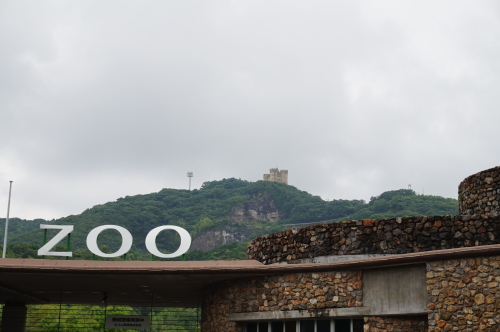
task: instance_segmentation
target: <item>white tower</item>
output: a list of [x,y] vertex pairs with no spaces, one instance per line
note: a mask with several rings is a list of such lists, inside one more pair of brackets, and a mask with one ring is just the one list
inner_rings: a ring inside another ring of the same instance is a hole
[[193,172],[187,172],[187,176],[189,179],[189,189],[190,191],[191,183],[191,179],[193,176]]

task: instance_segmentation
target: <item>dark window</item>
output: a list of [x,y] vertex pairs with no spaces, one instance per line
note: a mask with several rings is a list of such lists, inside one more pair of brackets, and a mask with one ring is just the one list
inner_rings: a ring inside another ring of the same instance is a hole
[[330,326],[331,328],[330,321],[330,320],[317,320],[317,332],[330,332]]
[[247,330],[245,331],[250,332],[257,332],[257,323],[247,323]]
[[296,321],[285,321],[285,332],[296,332]]
[[350,327],[351,323],[350,325],[351,320],[349,319],[335,319],[335,332],[351,332]]
[[314,332],[314,320],[301,320],[300,323],[300,332]]
[[262,322],[258,323],[259,328],[259,332],[268,332],[268,322]]
[[363,332],[364,330],[364,320],[362,319],[353,319],[353,332]]
[[283,332],[283,321],[274,321],[272,322],[271,323],[271,332]]

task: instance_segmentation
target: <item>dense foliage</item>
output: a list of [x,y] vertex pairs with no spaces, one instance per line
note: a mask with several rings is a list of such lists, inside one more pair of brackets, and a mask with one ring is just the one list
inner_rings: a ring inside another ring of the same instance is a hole
[[185,259],[191,261],[221,260],[243,260],[247,259],[246,249],[247,243],[245,242],[240,242],[236,243],[232,243],[221,246],[209,251],[193,251],[187,253]]
[[450,215],[458,215],[458,203],[456,199],[433,196],[417,195],[413,190],[403,189],[385,192],[376,197],[372,197],[367,205],[355,213],[344,218],[344,220],[377,219],[412,216],[427,216]]
[[[316,196],[311,195],[294,187],[279,183],[259,181],[254,183],[233,178],[205,183],[200,190],[186,190],[164,189],[157,193],[124,197],[114,201],[88,209],[79,215],[74,215],[52,221],[56,224],[70,224],[76,226],[71,238],[73,250],[86,247],[85,242],[88,232],[95,227],[106,224],[120,225],[128,229],[134,236],[133,252],[144,252],[144,238],[150,230],[161,225],[178,225],[188,230],[194,238],[207,230],[219,227],[228,223],[228,216],[234,206],[242,205],[245,201],[258,200],[262,194],[269,194],[285,219],[280,223],[290,223],[311,222],[338,218],[354,212],[363,205],[363,201],[340,200],[327,202]],[[11,233],[12,243],[26,242],[41,245],[43,240],[43,231],[38,230],[25,232],[17,236]],[[173,251],[178,245],[177,233],[173,232],[162,232],[158,238],[158,247],[166,252]],[[121,239],[116,231],[110,230],[100,234],[99,242],[106,243],[110,252],[119,249]],[[271,231],[278,231],[279,227],[269,228],[266,222],[257,222],[241,226],[255,228],[255,236]],[[49,238],[55,232],[49,232]]]
[[[110,315],[145,315],[151,317],[151,328],[146,331],[156,332],[167,331],[190,332],[199,332],[199,313],[197,308],[161,308],[141,307],[119,306],[106,306],[101,303],[101,305],[64,305],[55,304],[33,305],[28,305],[28,312],[26,324],[26,331],[49,332],[65,331],[66,332],[111,332],[117,330],[105,328],[106,317]],[[140,331],[135,329],[127,331]]]
[[[9,218],[9,231],[8,233],[10,238],[13,238],[31,231],[39,229],[39,225],[43,223],[47,223],[49,222],[43,219],[28,220],[17,218]],[[6,218],[0,218],[0,238],[2,239],[4,238],[5,224]]]

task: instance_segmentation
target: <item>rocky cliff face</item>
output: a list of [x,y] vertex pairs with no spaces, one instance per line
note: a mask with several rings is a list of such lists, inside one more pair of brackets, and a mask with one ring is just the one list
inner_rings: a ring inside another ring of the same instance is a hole
[[[275,222],[281,219],[278,209],[270,196],[267,194],[256,196],[257,201],[248,201],[238,206],[233,207],[230,213],[226,218],[232,221],[237,222],[268,221]],[[226,225],[220,229],[208,231],[199,236],[193,240],[190,250],[194,250],[207,251],[226,244],[248,240],[253,236],[254,231],[249,227],[236,226]]]
[[238,228],[231,226],[225,226],[219,230],[214,230],[206,232],[193,240],[190,250],[194,250],[207,251],[223,245],[235,242],[239,242],[249,238],[252,234],[252,230],[240,227]]
[[265,194],[257,196],[258,200],[256,201],[247,201],[242,205],[234,207],[228,217],[231,220],[237,222],[246,222],[258,220],[259,221],[268,221],[275,222],[280,220],[280,215],[278,209],[275,204],[270,195]]

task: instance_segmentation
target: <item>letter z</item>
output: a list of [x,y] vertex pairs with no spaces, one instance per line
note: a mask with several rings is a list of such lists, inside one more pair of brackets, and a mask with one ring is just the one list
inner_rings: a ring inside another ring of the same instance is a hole
[[70,234],[73,230],[74,226],[72,225],[54,225],[40,224],[40,229],[60,229],[61,231],[57,234],[54,237],[38,250],[38,255],[41,256],[47,255],[50,256],[65,256],[72,257],[72,252],[54,252],[50,251],[53,247],[57,245],[65,236]]

